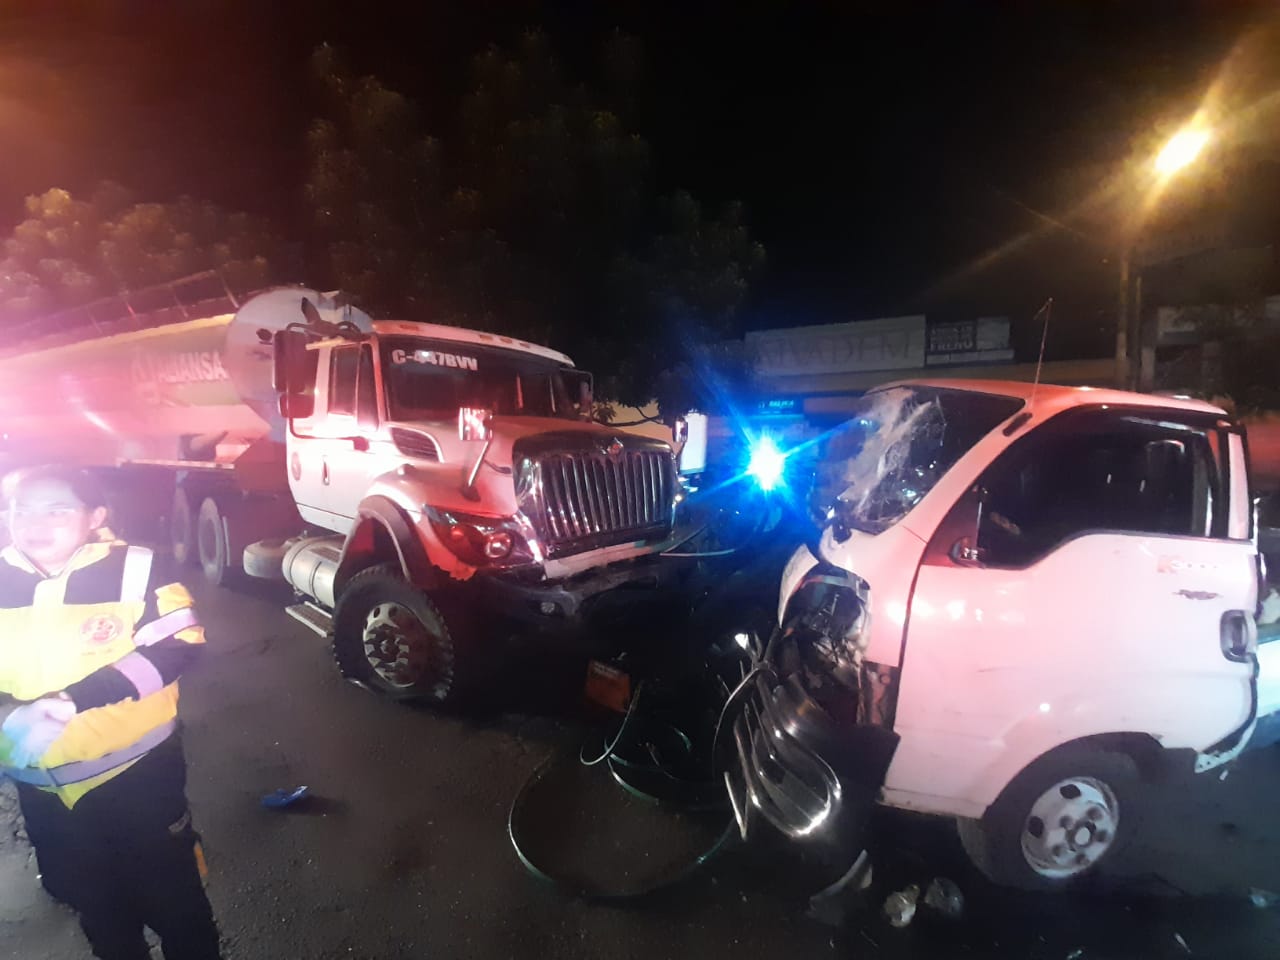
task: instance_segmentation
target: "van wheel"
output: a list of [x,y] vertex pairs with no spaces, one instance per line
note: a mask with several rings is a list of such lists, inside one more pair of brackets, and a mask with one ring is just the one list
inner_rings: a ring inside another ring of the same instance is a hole
[[969,858],[982,873],[998,884],[1026,889],[1055,890],[1074,884],[1093,874],[1130,841],[1136,829],[1140,807],[1140,783],[1134,762],[1126,755],[1083,744],[1072,744],[1042,757],[1015,778],[979,820],[958,819],[959,837]]
[[359,572],[349,580],[338,599],[334,616],[333,654],[341,674],[395,700],[421,699],[442,705],[454,706],[466,699],[466,657],[472,646],[466,611],[451,609],[447,620],[440,605],[419,588],[406,581],[394,565],[381,565]]

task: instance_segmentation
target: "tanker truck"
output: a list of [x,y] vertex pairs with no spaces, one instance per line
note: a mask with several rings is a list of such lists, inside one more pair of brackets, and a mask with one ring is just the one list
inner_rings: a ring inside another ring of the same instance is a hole
[[130,311],[122,332],[100,326],[62,332],[43,343],[13,344],[0,360],[0,409],[5,409],[2,466],[57,462],[93,467],[119,486],[145,489],[158,514],[170,502],[168,529],[175,559],[197,561],[208,579],[220,583],[233,571],[288,581],[297,595],[287,612],[330,642],[343,675],[390,697],[454,703],[480,684],[482,665],[495,659],[483,625],[492,614],[515,619],[541,635],[579,632],[592,610],[617,598],[672,585],[682,574],[678,564],[659,556],[681,538],[674,531],[680,489],[673,443],[609,428],[592,420],[592,380],[561,352],[504,336],[429,323],[373,320],[336,295],[282,286],[219,310],[171,310],[150,319]]

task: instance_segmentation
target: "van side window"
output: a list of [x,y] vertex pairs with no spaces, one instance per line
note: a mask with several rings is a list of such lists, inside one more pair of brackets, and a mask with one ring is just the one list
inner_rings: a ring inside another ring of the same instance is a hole
[[1211,442],[1211,431],[1160,419],[1160,414],[1091,411],[1081,414],[1067,414],[1041,428],[1010,449],[978,482],[983,504],[977,544],[986,565],[1016,567],[1032,563],[1069,538],[1088,532],[1119,532],[1202,537],[1223,535],[1226,507],[1222,492],[1222,473]]
[[356,390],[359,359],[359,348],[355,346],[334,348],[331,353],[328,401],[328,413],[333,414],[355,415],[356,410]]

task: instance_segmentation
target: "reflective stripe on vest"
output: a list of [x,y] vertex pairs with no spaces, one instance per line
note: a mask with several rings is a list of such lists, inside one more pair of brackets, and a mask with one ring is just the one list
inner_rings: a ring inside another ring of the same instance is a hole
[[165,741],[176,730],[176,721],[171,720],[150,731],[132,745],[96,759],[69,763],[50,769],[1,767],[3,774],[19,782],[40,787],[60,787],[78,783],[109,772],[124,764],[141,757]]
[[127,547],[122,578],[121,603],[143,603],[146,599],[146,591],[150,578],[153,556],[151,549],[131,545]]
[[150,622],[137,630],[132,637],[135,647],[149,646],[176,634],[182,630],[199,625],[198,618],[193,607],[184,607],[172,611]]

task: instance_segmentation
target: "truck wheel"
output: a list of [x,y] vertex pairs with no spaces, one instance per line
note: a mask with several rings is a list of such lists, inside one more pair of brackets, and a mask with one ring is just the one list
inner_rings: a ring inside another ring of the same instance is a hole
[[338,599],[334,616],[333,655],[343,676],[362,683],[393,700],[423,699],[442,705],[455,705],[464,698],[463,660],[459,643],[466,643],[466,612],[451,610],[447,619],[441,609],[425,592],[406,581],[393,565],[380,565],[359,572],[349,580]]
[[994,883],[1026,889],[1056,890],[1082,881],[1127,845],[1136,830],[1141,805],[1137,769],[1131,757],[1085,744],[1071,744],[1042,757],[1017,776],[993,803],[981,820],[958,819],[960,842],[974,865]]
[[179,486],[174,493],[169,522],[170,542],[172,555],[176,564],[183,566],[190,564],[195,556],[195,536],[190,499],[185,489]]
[[198,559],[206,580],[215,585],[223,585],[229,580],[231,572],[228,565],[230,552],[223,508],[215,498],[210,496],[205,498],[201,503],[195,526],[195,537]]

